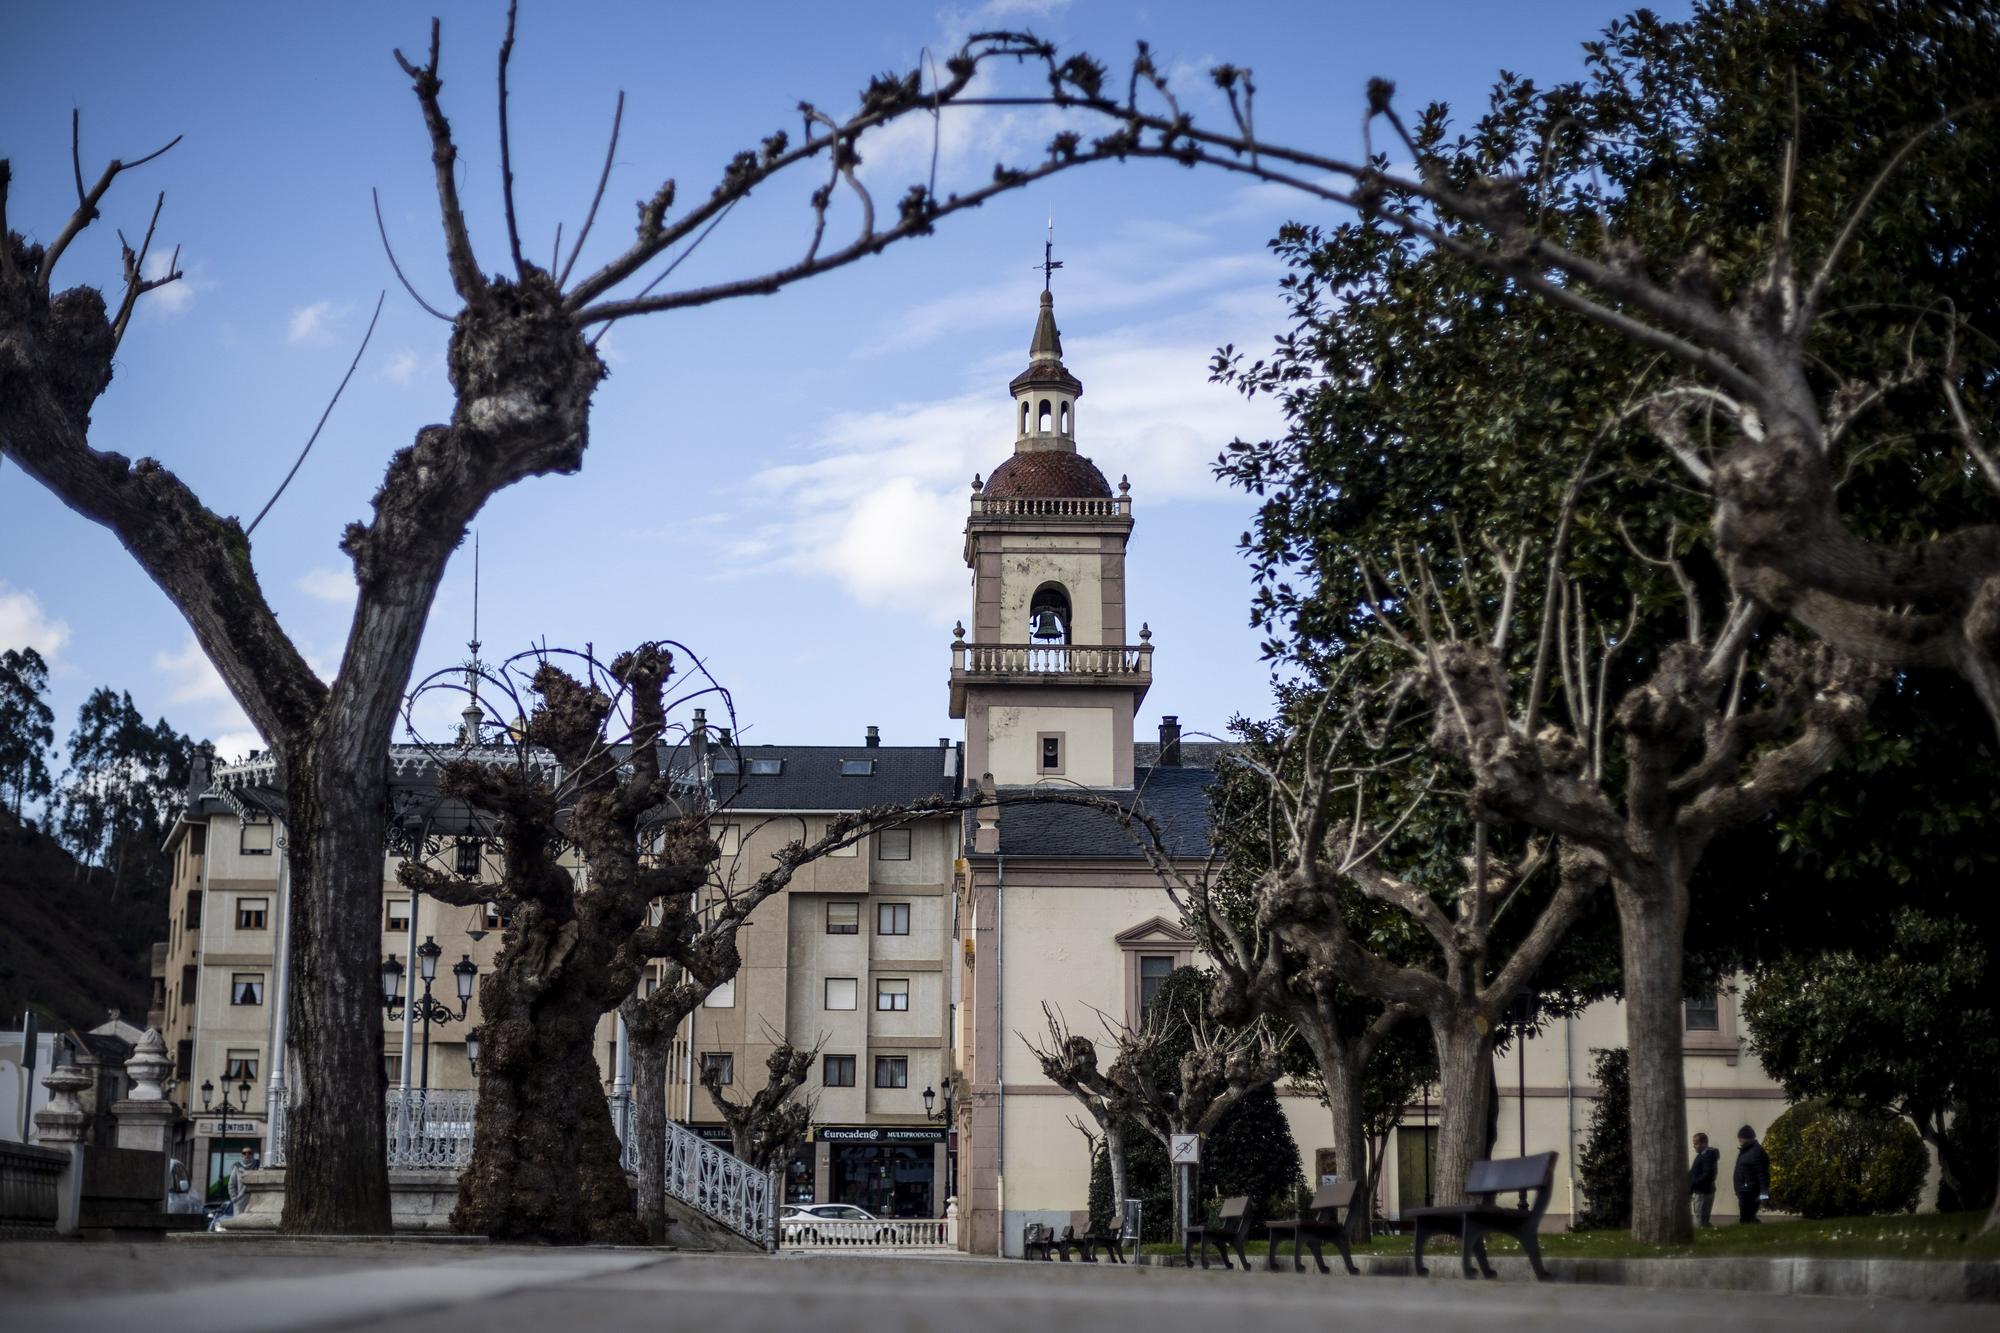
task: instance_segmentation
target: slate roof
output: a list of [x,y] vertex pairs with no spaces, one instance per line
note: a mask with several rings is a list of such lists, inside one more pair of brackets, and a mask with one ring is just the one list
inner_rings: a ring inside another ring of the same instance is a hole
[[[1183,740],[1180,745],[1183,766],[1213,769],[1224,756],[1236,748],[1232,745],[1220,742]],[[1140,741],[1133,745],[1135,767],[1147,767],[1158,763],[1160,747],[1158,741]]]
[[[1000,854],[1019,857],[1136,860],[1142,856],[1130,833],[1104,814],[1075,806],[1026,804],[1002,807],[999,820]],[[1214,779],[1214,771],[1204,768],[1136,768],[1134,789],[1093,791],[1131,809],[1133,800],[1161,826],[1170,856],[1200,859],[1209,853],[1209,806],[1206,788]]]
[[[737,810],[845,811],[913,801],[934,795],[956,797],[961,760],[956,746],[818,746],[770,745],[731,748],[716,757],[737,759],[741,773],[715,775],[715,799]],[[842,760],[873,760],[873,771],[866,775],[843,775]],[[751,773],[752,760],[782,760],[782,771],[775,776]]]

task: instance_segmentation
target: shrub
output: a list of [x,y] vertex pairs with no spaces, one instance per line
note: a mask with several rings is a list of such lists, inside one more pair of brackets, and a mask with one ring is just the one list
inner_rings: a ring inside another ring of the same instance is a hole
[[1927,1174],[1929,1159],[1918,1133],[1906,1120],[1877,1110],[1839,1108],[1811,1100],[1791,1107],[1770,1126],[1763,1142],[1772,1166],[1771,1205],[1776,1209],[1810,1218],[1867,1215],[1914,1211]]
[[1600,1092],[1589,1119],[1587,1139],[1577,1158],[1578,1174],[1586,1198],[1574,1225],[1577,1230],[1629,1228],[1632,1214],[1629,1068],[1628,1053],[1623,1047],[1597,1050],[1591,1072]]

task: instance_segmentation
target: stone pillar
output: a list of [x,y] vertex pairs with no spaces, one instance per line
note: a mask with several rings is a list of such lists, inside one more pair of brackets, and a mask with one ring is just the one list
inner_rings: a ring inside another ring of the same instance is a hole
[[61,1235],[75,1235],[79,1229],[83,1176],[83,1156],[90,1118],[81,1105],[78,1094],[93,1082],[92,1076],[76,1064],[64,1064],[52,1069],[42,1082],[50,1094],[49,1105],[33,1116],[40,1143],[54,1150],[67,1152],[69,1159],[57,1184],[57,1232]]
[[129,1097],[113,1106],[117,1129],[116,1147],[160,1153],[162,1160],[161,1202],[164,1206],[171,1187],[174,1131],[179,1119],[179,1109],[164,1096],[163,1081],[173,1065],[159,1031],[148,1028],[124,1066],[132,1084]]

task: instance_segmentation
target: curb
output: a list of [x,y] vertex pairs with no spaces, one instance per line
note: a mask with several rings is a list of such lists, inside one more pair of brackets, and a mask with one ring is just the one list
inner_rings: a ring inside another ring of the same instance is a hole
[[[1551,1281],[1656,1288],[1670,1287],[1937,1303],[2000,1303],[2000,1262],[1811,1258],[1545,1259]],[[1362,1276],[1417,1278],[1410,1256],[1357,1254],[1354,1261]],[[1494,1257],[1491,1262],[1501,1280],[1535,1281],[1525,1258]],[[1461,1280],[1457,1254],[1431,1256],[1429,1280]],[[1187,1266],[1179,1255],[1139,1255],[1130,1261],[1148,1267],[1179,1268]],[[1253,1258],[1251,1273],[1267,1271]],[[1333,1277],[1343,1276],[1336,1265]]]

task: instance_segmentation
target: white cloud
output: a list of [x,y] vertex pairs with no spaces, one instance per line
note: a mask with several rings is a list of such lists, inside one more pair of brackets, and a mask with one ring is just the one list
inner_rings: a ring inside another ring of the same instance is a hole
[[331,567],[323,567],[310,570],[296,580],[296,587],[314,600],[336,605],[351,605],[356,599],[356,584],[351,570]]
[[329,301],[318,301],[295,310],[290,317],[288,329],[288,340],[293,343],[318,343],[328,341],[333,327],[346,313],[348,307]]
[[[751,488],[760,511],[785,514],[785,520],[743,530],[727,546],[723,567],[779,569],[832,579],[864,606],[900,605],[938,624],[964,614],[968,574],[955,557],[974,473],[988,473],[1011,452],[1010,413],[1001,387],[1016,367],[1011,361],[981,368],[982,387],[954,396],[835,416],[821,427],[811,460],[766,468],[753,476]],[[1231,494],[1209,473],[1210,462],[1233,437],[1268,437],[1281,427],[1277,411],[1268,398],[1249,402],[1206,378],[1213,342],[1164,338],[1156,325],[1066,344],[1066,361],[1087,383],[1077,416],[1078,445],[1113,485],[1129,474],[1135,502],[1223,500]]]
[[444,355],[438,350],[422,352],[406,347],[397,349],[380,371],[382,377],[400,386],[407,386],[423,378],[442,377],[444,369]]
[[212,738],[219,756],[234,759],[249,750],[264,748],[262,739],[194,638],[189,634],[177,650],[157,650],[152,661],[155,669],[164,678],[169,706],[180,708],[192,715],[192,722],[185,717],[174,720],[176,727],[198,737]]
[[1027,17],[1046,17],[1068,8],[1074,0],[985,0],[974,12],[975,16],[984,19],[1003,19]]
[[69,639],[71,630],[65,621],[50,618],[33,592],[0,582],[0,650],[32,648],[52,665]]

